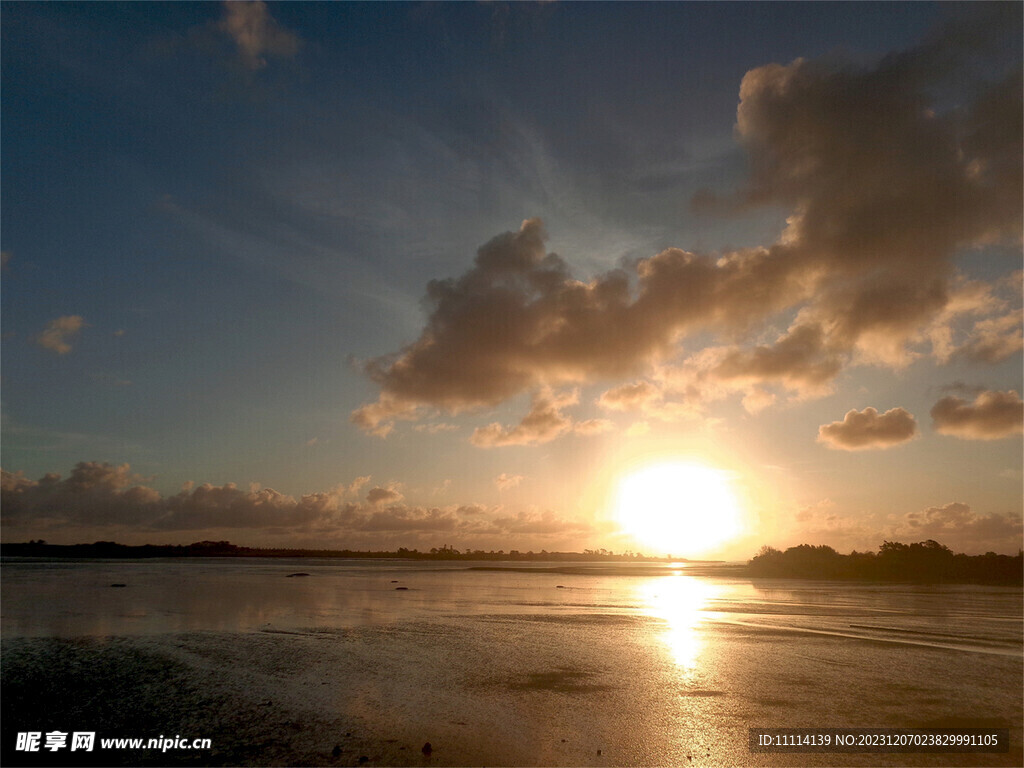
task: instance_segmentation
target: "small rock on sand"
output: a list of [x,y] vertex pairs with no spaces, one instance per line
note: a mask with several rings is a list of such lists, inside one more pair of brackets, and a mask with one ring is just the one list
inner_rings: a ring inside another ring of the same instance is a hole
[[424,755],[430,756],[432,752],[432,746],[430,742],[426,742],[423,746],[421,750]]
[[303,572],[296,572],[298,573],[293,573],[287,574],[288,579],[289,578],[296,577],[305,577],[310,575],[309,573]]
[[403,586],[399,586],[394,589],[401,591],[402,590],[407,590],[410,588]]
[[114,583],[110,585],[110,587],[115,588],[122,588],[126,587],[126,584],[122,583]]

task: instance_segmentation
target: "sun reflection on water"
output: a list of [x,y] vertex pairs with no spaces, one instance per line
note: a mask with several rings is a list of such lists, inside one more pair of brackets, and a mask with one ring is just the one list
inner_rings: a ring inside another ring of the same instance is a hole
[[695,670],[702,648],[702,642],[699,627],[706,617],[706,609],[719,590],[717,586],[706,581],[676,572],[671,575],[646,580],[638,586],[639,594],[646,615],[664,620],[665,627],[659,638],[667,647],[675,664],[683,671],[688,673]]

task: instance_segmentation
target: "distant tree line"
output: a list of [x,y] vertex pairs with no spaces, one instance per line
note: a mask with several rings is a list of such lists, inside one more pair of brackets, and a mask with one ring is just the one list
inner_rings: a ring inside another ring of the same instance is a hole
[[461,550],[447,545],[424,551],[402,547],[394,551],[379,550],[373,551],[285,548],[262,548],[237,546],[227,541],[201,541],[186,545],[125,545],[110,541],[100,541],[90,544],[55,545],[40,539],[22,543],[0,543],[0,555],[8,557],[81,558],[112,559],[190,557],[349,558],[393,558],[423,560],[554,561],[614,561],[647,562],[662,561],[667,558],[646,557],[638,553],[629,552],[617,554],[607,550],[586,550],[582,553],[566,552],[503,550]]
[[766,577],[820,579],[840,579],[950,583],[982,583],[1020,585],[1024,580],[1024,550],[1014,556],[1002,555],[991,552],[975,556],[952,552],[949,548],[933,540],[910,544],[884,540],[877,553],[852,551],[849,555],[838,554],[832,547],[803,544],[782,551],[766,545],[748,564],[748,575]]

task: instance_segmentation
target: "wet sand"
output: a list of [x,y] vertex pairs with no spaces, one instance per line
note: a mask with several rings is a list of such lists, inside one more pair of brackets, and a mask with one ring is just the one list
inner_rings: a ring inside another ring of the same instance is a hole
[[[835,765],[1021,765],[1020,659],[921,647],[908,667],[906,647],[898,643],[779,632],[763,627],[711,622],[701,627],[702,665],[683,674],[657,638],[663,623],[642,615],[482,615],[450,621],[405,622],[393,625],[244,632],[196,632],[114,637],[5,639],[2,648],[3,765],[392,765],[396,766]],[[942,755],[902,754],[751,754],[747,748],[747,727],[978,725],[1011,728],[1011,753]],[[16,731],[96,730],[98,738],[178,736],[212,739],[212,750],[26,753],[12,751]],[[958,664],[967,664],[969,679],[950,679]],[[1007,708],[1006,691],[1016,685],[1017,706]]]

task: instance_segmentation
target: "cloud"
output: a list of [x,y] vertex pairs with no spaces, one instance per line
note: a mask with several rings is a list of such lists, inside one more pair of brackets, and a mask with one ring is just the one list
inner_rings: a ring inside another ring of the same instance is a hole
[[371,476],[360,476],[354,479],[350,485],[346,486],[342,486],[342,493],[346,493],[353,496],[358,495],[361,489],[371,480]]
[[742,398],[742,404],[745,410],[751,414],[757,414],[774,404],[776,400],[776,395],[759,387],[754,387]]
[[327,508],[338,509],[339,498],[332,494],[313,494],[303,497],[298,501],[271,488],[252,488],[244,491],[231,482],[219,487],[206,483],[197,487],[184,489],[179,493],[164,500],[161,504],[165,514],[151,522],[152,527],[174,530],[195,529],[210,527],[237,528],[286,528],[307,524],[321,517]]
[[1021,433],[1024,422],[1024,403],[1016,391],[982,391],[972,402],[953,396],[943,397],[930,410],[936,432],[965,439],[982,440],[999,439]]
[[905,514],[894,530],[894,535],[916,540],[931,539],[944,543],[956,542],[954,549],[966,549],[978,552],[987,550],[1002,551],[1020,549],[1024,522],[1007,515],[979,515],[970,506],[961,502],[953,502],[940,507],[931,507]]
[[[393,488],[373,487],[362,502],[347,500],[366,486],[366,476],[324,492],[311,493],[296,497],[254,484],[245,490],[230,482],[223,485],[185,483],[179,492],[165,497],[149,486],[125,464],[117,466],[100,462],[80,462],[65,480],[53,472],[34,482],[21,472],[0,471],[0,514],[10,536],[15,529],[29,536],[73,531],[101,537],[144,536],[187,530],[189,536],[223,536],[225,530],[291,537],[302,536],[319,546],[328,540],[338,546],[359,542],[363,546],[380,546],[383,541],[406,547],[428,541],[440,531],[453,537],[447,541],[490,542],[502,547],[525,536],[554,537],[591,530],[589,524],[548,511],[529,509],[516,512],[474,504],[427,506],[404,504],[402,494]],[[505,474],[496,479],[510,487],[523,477]]]
[[350,421],[365,432],[384,438],[393,431],[395,420],[411,420],[417,418],[418,405],[414,402],[406,401],[382,393],[377,402],[364,405],[351,413]]
[[477,428],[470,438],[470,442],[479,447],[493,447],[519,445],[534,445],[550,442],[570,430],[572,426],[572,420],[563,414],[560,409],[578,403],[578,392],[574,390],[568,393],[556,394],[546,388],[535,395],[530,410],[516,427],[507,428],[496,422],[484,427]]
[[285,58],[294,56],[302,43],[296,34],[280,26],[270,15],[265,3],[259,0],[255,2],[232,1],[223,3],[224,15],[217,28],[229,36],[237,47],[238,55],[244,67],[251,70],[263,69],[267,64],[266,56]]
[[831,546],[846,547],[875,546],[878,540],[878,532],[865,525],[862,519],[842,514],[832,500],[825,498],[800,509],[793,515],[790,523],[785,528],[790,539],[798,543],[827,544]]
[[[496,405],[528,390],[636,379],[678,359],[687,338],[714,339],[720,346],[712,366],[702,369],[704,383],[718,395],[743,391],[755,411],[771,398],[763,386],[781,386],[804,397],[825,392],[845,365],[903,366],[924,354],[950,355],[943,323],[964,315],[950,311],[958,289],[952,259],[958,249],[1020,239],[1022,218],[1021,85],[1018,65],[996,82],[973,81],[965,62],[1000,55],[1000,35],[1019,27],[1020,9],[984,10],[969,22],[942,29],[917,48],[890,55],[867,67],[835,60],[771,64],[749,71],[741,82],[736,134],[749,159],[750,179],[734,198],[733,207],[782,206],[791,215],[777,240],[764,246],[705,254],[674,247],[588,280],[577,280],[559,255],[546,252],[544,226],[536,217],[482,245],[469,269],[459,277],[429,282],[426,293],[427,320],[418,338],[399,352],[368,361],[363,368],[380,389],[379,399],[353,412],[353,421],[367,432],[384,435],[399,421],[439,410],[453,413]],[[978,360],[999,360],[1021,345],[1008,321],[981,318],[962,354]],[[539,431],[491,425],[473,433],[477,445],[541,443]],[[643,382],[609,388],[599,402],[611,410],[637,409],[653,395]],[[790,328],[772,343],[747,345],[753,330],[784,320]],[[949,110],[934,95],[952,88],[965,91],[961,106]],[[550,435],[566,431],[565,420],[549,413]],[[962,29],[974,29],[969,46]]]
[[841,359],[835,352],[826,348],[824,330],[818,325],[800,325],[792,328],[772,345],[758,346],[748,350],[733,349],[729,351],[710,373],[717,379],[743,384],[778,382],[792,390],[818,391],[826,388],[842,367]]
[[367,493],[366,498],[367,502],[374,506],[382,506],[397,503],[405,497],[399,492],[391,488],[378,487],[373,488]]
[[355,526],[357,530],[378,532],[405,531],[438,531],[453,532],[465,525],[462,520],[452,509],[424,508],[401,506],[390,506],[385,509],[378,510],[363,519]]
[[[683,366],[672,369],[664,367],[655,372],[661,379],[657,384],[645,380],[622,385],[606,391],[598,397],[597,404],[605,410],[636,413],[648,418],[670,423],[676,423],[703,417],[702,402],[707,393],[701,391],[695,385],[701,374]],[[611,429],[615,425],[605,420],[596,420],[608,426],[603,429]]]
[[591,436],[606,433],[615,429],[614,423],[606,419],[589,419],[584,421],[578,422],[573,425],[573,433],[585,436]]
[[48,473],[38,481],[27,480],[22,473],[0,472],[1,513],[5,522],[28,518],[56,519],[94,523],[102,525],[144,522],[160,515],[160,496],[156,491],[140,484],[143,479],[131,473],[129,464],[116,466],[98,462],[79,462],[72,470],[68,478],[64,479],[54,473]]
[[961,275],[955,276],[947,305],[927,331],[936,359],[944,363],[957,358],[980,363],[998,363],[1021,351],[1024,346],[1022,327],[1024,312],[1020,307],[1012,308],[1013,303],[1019,304],[1022,286],[1022,274],[1020,270],[992,283],[968,279]]
[[454,431],[458,429],[457,425],[446,423],[431,423],[429,424],[419,424],[414,426],[413,429],[420,432],[425,432],[429,434],[436,434],[441,432]]
[[48,349],[59,355],[67,354],[72,348],[69,342],[75,338],[85,324],[84,319],[76,314],[71,316],[63,316],[51,321],[47,326],[35,339],[36,343],[43,348]]
[[605,409],[615,411],[634,411],[642,409],[644,405],[661,396],[657,387],[647,381],[639,381],[632,383],[624,384],[602,393],[598,399],[598,404]]
[[1,471],[2,512],[5,523],[41,521],[59,525],[129,526],[152,530],[178,530],[196,528],[276,528],[303,525],[340,510],[343,491],[304,496],[297,501],[270,488],[260,489],[257,485],[245,491],[231,482],[222,486],[186,484],[179,493],[164,498],[153,488],[142,485],[143,479],[131,473],[128,463],[117,466],[101,462],[79,462],[65,480],[53,472],[36,481],[27,480],[23,474]]
[[495,528],[505,534],[547,534],[583,533],[590,530],[590,526],[577,520],[563,518],[551,510],[538,511],[532,510],[524,510],[510,516],[501,517],[494,520]]
[[917,433],[917,426],[913,415],[904,409],[899,407],[891,409],[882,414],[872,407],[867,407],[863,411],[851,410],[847,412],[843,420],[820,426],[817,440],[832,448],[847,450],[885,449],[911,440]]
[[975,322],[969,337],[965,344],[957,350],[957,354],[975,362],[997,363],[1010,357],[1024,348],[1024,333],[1022,333],[1022,319],[1024,319],[1024,313],[1019,309],[1000,316],[985,319]]
[[522,475],[513,475],[506,473],[502,473],[495,479],[494,483],[499,490],[504,490],[518,486],[524,478]]

